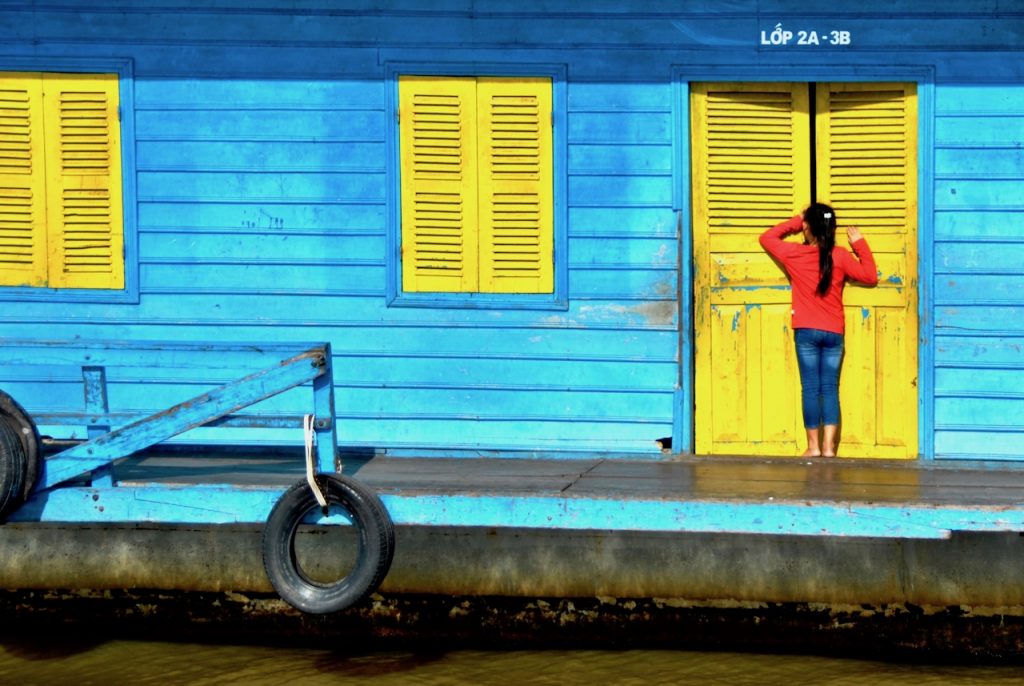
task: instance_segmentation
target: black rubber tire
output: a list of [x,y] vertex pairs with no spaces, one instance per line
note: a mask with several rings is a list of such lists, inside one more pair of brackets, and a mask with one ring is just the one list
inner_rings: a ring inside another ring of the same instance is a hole
[[340,611],[357,603],[376,590],[387,575],[393,558],[395,541],[394,526],[389,514],[377,495],[366,486],[345,476],[321,474],[315,478],[329,504],[339,506],[348,513],[357,529],[359,548],[353,567],[343,578],[325,583],[309,578],[301,568],[295,553],[295,537],[299,526],[307,515],[321,509],[308,484],[303,480],[287,490],[272,509],[263,533],[263,557],[266,573],[274,588],[283,599],[298,610],[312,614],[325,614]]
[[20,496],[23,501],[28,499],[38,480],[40,474],[42,461],[41,439],[36,426],[27,412],[7,393],[0,391],[0,417],[7,416],[18,432],[23,448],[25,463],[25,473]]
[[17,508],[23,501],[22,488],[26,470],[26,464],[23,446],[19,436],[19,432],[12,421],[8,417],[0,416],[0,522],[4,521],[9,512]]

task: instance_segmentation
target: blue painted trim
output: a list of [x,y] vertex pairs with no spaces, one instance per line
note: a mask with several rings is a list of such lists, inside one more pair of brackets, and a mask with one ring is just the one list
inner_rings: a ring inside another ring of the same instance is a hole
[[401,446],[382,448],[374,444],[361,445],[347,442],[340,450],[341,460],[354,458],[365,459],[371,456],[377,456],[391,458],[431,458],[476,459],[482,458],[528,460],[544,460],[555,459],[567,461],[579,461],[599,459],[614,460],[626,460],[634,462],[655,461],[663,461],[664,457],[651,440],[649,451],[643,452],[622,450],[610,451],[599,448],[590,449],[549,447],[526,449],[520,446],[477,448],[465,447],[424,448],[417,446],[405,447]]
[[[688,125],[688,98],[684,103],[681,93],[688,82],[841,82],[874,82],[879,81],[916,82],[918,91],[919,172],[918,183],[918,271],[919,317],[918,370],[919,456],[924,459],[934,459],[934,322],[931,313],[934,307],[934,183],[935,67],[931,64],[890,67],[873,65],[785,65],[763,64],[733,65],[694,64],[672,66],[673,84],[679,83],[672,109],[685,112]],[[690,182],[689,164],[679,151],[674,151],[674,162],[680,169],[672,173],[674,182],[685,187],[675,191],[679,196],[684,216],[692,216],[687,194]],[[684,360],[680,366],[692,363],[692,322],[681,322],[681,326],[690,326],[689,333],[685,335]],[[691,230],[684,229],[682,239],[690,243]],[[690,259],[680,269],[689,268]],[[690,425],[694,422],[692,407]]]
[[[84,412],[92,416],[87,425],[87,436],[89,440],[97,438],[110,431],[110,423],[97,418],[108,414],[109,408],[105,367],[99,366],[83,366],[82,372],[85,399]],[[38,422],[38,417],[33,420]]]
[[921,459],[935,460],[935,330],[934,314],[935,302],[934,286],[935,280],[935,112],[935,79],[933,70],[917,79],[918,101],[918,313],[919,320],[918,357],[918,398],[919,452]]
[[[693,450],[688,435],[692,422],[687,419],[693,415],[688,409],[686,398],[692,394],[692,389],[682,385],[675,390],[673,397],[672,451],[674,453],[692,454]],[[685,366],[680,363],[680,370]]]
[[[852,503],[625,500],[556,496],[475,495],[450,494],[406,495],[382,494],[382,500],[396,525],[585,530],[716,533],[919,539],[946,539],[954,532],[1015,532],[1024,530],[1024,509],[886,506]],[[32,498],[9,518],[11,522],[142,523],[195,524],[262,524],[286,487],[241,487],[223,484],[192,486],[68,487]],[[324,523],[345,524],[337,519]]]
[[128,58],[64,58],[47,56],[31,57],[1,56],[0,71],[64,72],[77,73],[117,73],[119,82],[119,98],[121,137],[124,262],[125,289],[121,290],[37,288],[31,287],[0,287],[0,300],[89,303],[116,303],[137,304],[139,300],[140,282],[138,245],[136,147],[133,61]]
[[677,213],[676,237],[679,248],[677,259],[679,274],[678,291],[680,352],[678,390],[674,405],[673,429],[673,453],[692,453],[694,449],[695,416],[694,407],[694,365],[693,278],[691,206],[689,83],[683,81],[681,71],[676,67],[672,72],[671,90],[672,94],[673,192],[673,208]]
[[[386,160],[388,214],[387,219],[386,301],[388,306],[431,308],[568,310],[568,184],[567,67],[563,64],[439,63],[416,63],[390,62],[385,65],[385,77],[387,105]],[[400,75],[463,76],[515,76],[548,77],[552,78],[553,176],[553,239],[554,285],[552,294],[429,293],[403,293],[401,287],[401,193],[398,110],[398,79]]]
[[690,195],[689,150],[689,83],[683,79],[681,68],[677,67],[672,70],[671,91],[672,102],[671,106],[672,124],[671,138],[672,142],[672,157],[673,209],[679,212],[689,208]]
[[692,82],[883,82],[901,82],[934,83],[935,67],[930,63],[910,64],[903,66],[883,66],[881,57],[876,64],[792,64],[770,64],[760,63],[719,65],[707,63],[673,65],[671,72],[685,83]]
[[389,307],[397,299],[401,282],[401,243],[400,239],[401,227],[401,187],[399,135],[399,105],[398,72],[387,66],[385,81],[385,142],[386,158],[385,163],[386,185],[386,227],[385,245],[386,303]]
[[[399,293],[396,286],[394,298],[389,287],[387,305],[391,307],[481,309],[536,310],[548,310],[563,311],[568,310],[568,299],[559,295],[541,294],[520,294],[516,295],[483,293]],[[558,274],[556,269],[556,284],[555,289],[557,293]]]

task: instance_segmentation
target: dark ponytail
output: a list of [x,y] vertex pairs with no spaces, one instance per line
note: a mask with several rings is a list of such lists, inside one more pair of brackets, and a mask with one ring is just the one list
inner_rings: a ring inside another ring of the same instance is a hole
[[835,213],[831,207],[822,203],[813,203],[804,213],[803,218],[808,225],[819,250],[819,280],[816,291],[819,296],[825,296],[828,292],[831,285],[833,266],[832,254],[835,243],[835,236],[837,224]]

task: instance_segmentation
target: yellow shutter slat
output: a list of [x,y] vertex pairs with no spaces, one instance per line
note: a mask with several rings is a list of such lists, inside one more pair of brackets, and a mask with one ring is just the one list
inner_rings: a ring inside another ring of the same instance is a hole
[[470,78],[402,76],[399,80],[399,120],[400,124],[402,281],[403,290],[409,292],[472,292],[478,289],[477,249],[478,228],[476,191],[477,185],[475,80]]
[[118,78],[116,74],[43,74],[47,147],[46,155],[49,280],[52,287],[120,289],[124,287],[123,223],[120,128],[118,118]]
[[6,73],[0,79],[0,286],[46,286],[45,187],[46,181],[43,136],[43,102],[40,73]]
[[479,78],[477,84],[480,227],[480,271],[481,291],[501,293],[553,293],[553,179],[551,114],[552,104],[552,84],[549,78]]

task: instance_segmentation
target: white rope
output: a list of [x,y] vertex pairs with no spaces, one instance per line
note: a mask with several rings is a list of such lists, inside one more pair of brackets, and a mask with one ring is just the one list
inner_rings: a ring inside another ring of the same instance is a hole
[[314,424],[315,416],[311,414],[304,415],[304,421],[306,465],[306,479],[315,497],[321,508],[327,508],[327,502],[315,479],[316,472],[315,463],[315,456],[316,434],[314,430]]

